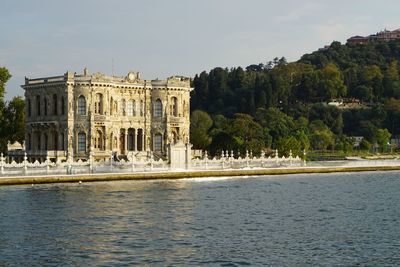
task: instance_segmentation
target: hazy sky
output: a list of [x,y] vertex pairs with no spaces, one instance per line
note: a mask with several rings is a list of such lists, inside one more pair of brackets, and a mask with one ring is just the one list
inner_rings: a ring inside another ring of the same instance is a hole
[[376,1],[372,0],[217,0],[85,0],[1,0],[0,25],[0,65],[8,68],[13,76],[7,86],[6,99],[18,95],[24,95],[20,85],[24,83],[24,75],[30,78],[61,75],[68,70],[81,73],[85,66],[92,72],[103,72],[107,74],[124,75],[130,70],[138,70],[144,79],[165,78],[172,75],[192,76],[204,70],[208,71],[217,66],[224,67],[247,66],[253,63],[267,62],[277,56],[284,56],[290,61],[296,61],[302,54],[311,52],[335,40],[343,42],[352,35],[367,35],[385,28],[393,30],[400,27],[399,15],[400,1],[396,0]]

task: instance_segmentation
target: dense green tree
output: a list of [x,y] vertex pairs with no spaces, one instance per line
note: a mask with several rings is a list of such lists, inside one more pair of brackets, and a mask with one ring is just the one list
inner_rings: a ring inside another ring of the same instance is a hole
[[387,129],[378,129],[376,133],[376,139],[379,146],[382,151],[388,147],[389,145],[391,134]]
[[280,155],[283,156],[288,157],[290,153],[291,150],[293,155],[293,156],[300,155],[301,155],[301,151],[302,145],[301,143],[296,137],[292,136],[287,136],[289,137],[284,137],[277,140],[276,149],[278,149]]
[[333,64],[328,64],[321,70],[320,74],[321,76],[319,85],[321,89],[321,97],[324,97],[324,99],[329,100],[337,98],[343,97],[347,94],[347,89],[341,76],[341,72],[337,66]]
[[25,140],[25,100],[20,97],[14,97],[8,104],[5,110],[5,119],[7,127],[6,132],[7,130],[8,141],[13,142],[17,141],[22,144]]
[[11,77],[11,75],[8,70],[8,69],[4,67],[0,67],[0,152],[4,153],[5,152],[6,152],[7,141],[9,140],[9,125],[7,121],[7,117],[5,113],[6,106],[5,105],[4,98],[5,90],[5,86],[7,82]]
[[213,122],[210,116],[206,112],[199,110],[195,110],[191,115],[191,120],[190,131],[191,141],[193,145],[193,148],[206,150],[211,143],[212,139],[208,132],[211,127],[213,123]]
[[246,114],[237,113],[231,121],[227,130],[228,133],[232,136],[235,143],[234,145],[235,149],[240,150],[242,154],[247,150],[252,150],[255,154],[259,154],[261,150],[264,146],[264,140],[263,129],[258,123],[254,121],[252,117]]

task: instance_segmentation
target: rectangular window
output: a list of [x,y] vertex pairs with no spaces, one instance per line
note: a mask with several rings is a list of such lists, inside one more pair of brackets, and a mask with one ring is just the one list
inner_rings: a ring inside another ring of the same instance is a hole
[[128,101],[127,108],[127,115],[129,116],[133,116],[133,101]]
[[31,101],[32,100],[28,99],[28,117],[31,117]]
[[154,137],[154,150],[157,151],[161,151],[162,149],[162,135],[160,134],[156,134]]
[[47,116],[48,114],[48,109],[47,111],[48,105],[48,101],[46,97],[44,99],[44,115]]
[[36,96],[36,115],[39,116],[41,115],[40,100],[40,96],[38,96],[40,95]]
[[86,150],[86,135],[83,133],[79,133],[78,136],[78,152],[85,152]]
[[63,96],[61,99],[61,115],[65,115],[65,101]]
[[53,115],[57,115],[58,111],[57,113],[58,109],[58,99],[57,94],[54,94],[53,97]]

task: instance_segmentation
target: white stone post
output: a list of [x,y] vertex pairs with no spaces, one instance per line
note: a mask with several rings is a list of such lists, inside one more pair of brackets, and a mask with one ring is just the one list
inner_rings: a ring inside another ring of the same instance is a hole
[[208,167],[208,154],[206,150],[204,156],[205,164],[205,168],[207,171]]
[[290,150],[289,155],[289,164],[291,167],[293,162],[292,159],[292,150]]
[[50,162],[49,157],[50,156],[46,155],[45,166],[46,164],[46,174],[50,173],[49,172],[50,166]]
[[89,172],[92,173],[93,173],[93,151],[90,151],[89,154]]
[[261,154],[261,167],[263,167],[264,163],[265,153],[262,149]]
[[234,155],[233,150],[231,150],[230,165],[231,168],[233,168]]
[[135,157],[133,153],[131,155],[131,164],[132,172],[136,171],[135,170],[135,166],[134,164],[135,160]]
[[279,160],[279,156],[277,148],[275,151],[275,156],[276,164],[278,167]]
[[304,148],[303,153],[303,165],[305,168],[306,164],[306,151]]
[[4,160],[3,153],[1,153],[0,156],[0,162],[1,170],[1,174],[4,174]]
[[68,165],[67,163],[67,174],[72,174],[72,166],[73,160],[70,153],[68,151],[68,156],[67,161]]
[[191,169],[192,153],[192,144],[188,143],[186,145],[186,169]]
[[153,153],[151,150],[150,155],[150,171],[152,171],[154,166],[153,160],[154,161]]
[[28,163],[27,158],[27,154],[25,151],[24,156],[23,160],[24,158],[23,162],[24,172],[26,175],[27,171],[27,167]]

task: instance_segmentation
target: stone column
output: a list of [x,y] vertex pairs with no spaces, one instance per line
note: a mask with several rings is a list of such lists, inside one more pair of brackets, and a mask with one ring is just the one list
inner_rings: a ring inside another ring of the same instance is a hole
[[134,151],[137,151],[137,142],[138,140],[137,141],[138,131],[135,127],[134,132]]
[[145,136],[145,132],[142,128],[142,151],[146,151],[146,142],[145,144],[146,141]]
[[125,135],[124,137],[125,141],[124,142],[124,151],[125,153],[123,154],[127,155],[128,153],[128,129],[125,129],[124,131]]

